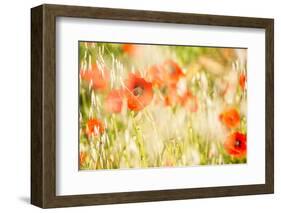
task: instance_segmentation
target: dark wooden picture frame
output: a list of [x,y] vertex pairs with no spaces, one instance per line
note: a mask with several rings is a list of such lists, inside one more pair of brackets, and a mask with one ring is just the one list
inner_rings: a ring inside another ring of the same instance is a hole
[[[260,194],[274,193],[274,19],[240,17],[208,15],[162,12],[118,9],[100,8],[56,5],[42,5],[31,9],[31,204],[44,208],[91,205],[122,203],[156,201],[198,198]],[[178,189],[151,191],[130,192],[80,195],[56,196],[56,46],[56,17],[92,18],[101,19],[136,21],[167,23],[188,24],[218,26],[241,27],[265,29],[266,39],[265,43],[266,47],[265,59],[266,63],[266,117],[265,121],[266,125],[266,134],[265,138],[266,144],[265,154],[266,158],[265,173],[265,184],[200,188],[186,189]]]

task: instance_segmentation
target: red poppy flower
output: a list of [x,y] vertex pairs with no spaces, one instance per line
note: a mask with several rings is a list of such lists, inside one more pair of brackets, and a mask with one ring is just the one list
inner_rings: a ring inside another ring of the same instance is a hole
[[110,78],[110,76],[109,71],[104,67],[100,68],[96,65],[98,64],[94,64],[87,70],[81,70],[80,73],[81,79],[86,81],[92,84],[93,89],[100,90],[105,90],[108,86]]
[[92,136],[97,136],[103,133],[104,131],[104,127],[103,123],[100,120],[96,119],[92,119],[88,120],[88,121],[86,125],[86,132],[89,138]]
[[165,81],[165,77],[163,71],[163,67],[160,65],[155,65],[151,66],[148,70],[148,79],[150,79],[153,85],[153,86],[162,87],[164,85]]
[[116,113],[120,113],[122,109],[123,97],[123,91],[121,90],[112,90],[108,95],[105,100],[105,110],[109,112]]
[[128,108],[135,111],[139,111],[141,110],[145,107],[152,101],[153,95],[152,87],[152,83],[146,81],[137,74],[130,73],[128,79],[126,83],[126,92]]
[[231,108],[229,109],[228,109],[222,113],[221,113],[219,117],[222,122],[229,128],[234,128],[238,126],[240,122],[240,116],[238,112],[235,108]]
[[182,70],[177,63],[172,60],[166,60],[163,65],[163,68],[166,72],[166,80],[172,85],[176,85],[180,78],[184,76],[184,74]]
[[132,57],[136,57],[140,55],[141,51],[141,47],[139,45],[131,44],[123,44],[122,47],[123,52],[127,54]]
[[226,139],[226,141],[224,145],[225,149],[229,155],[239,158],[243,158],[246,154],[247,150],[247,140],[246,135],[238,132],[236,132],[232,134]]
[[197,112],[198,108],[198,101],[197,97],[193,95],[190,91],[187,91],[183,96],[179,97],[179,100],[182,106],[186,107],[189,111],[193,112]]
[[245,89],[246,81],[246,75],[242,73],[241,73],[239,77],[239,83],[242,89]]

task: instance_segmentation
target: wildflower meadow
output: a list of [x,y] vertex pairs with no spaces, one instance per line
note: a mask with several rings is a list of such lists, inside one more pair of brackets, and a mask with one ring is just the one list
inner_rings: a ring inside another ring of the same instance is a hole
[[239,48],[231,48],[187,46],[91,42],[79,41],[79,170],[85,170],[142,168],[161,167],[181,167],[199,165],[215,165],[247,163],[247,49]]

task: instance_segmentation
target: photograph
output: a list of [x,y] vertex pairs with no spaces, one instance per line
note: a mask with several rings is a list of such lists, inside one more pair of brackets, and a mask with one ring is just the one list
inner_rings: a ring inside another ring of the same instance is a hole
[[[223,197],[268,194],[274,194],[274,130],[275,126],[274,113],[274,17],[265,18],[251,13],[246,16],[249,7],[243,9],[239,8],[239,13],[220,15],[216,8],[210,9],[210,13],[191,13],[187,11],[165,10],[144,8],[104,7],[72,5],[42,4],[31,8],[30,39],[30,131],[30,186],[28,190],[31,204],[41,208],[52,208],[177,200]],[[224,210],[232,203],[220,207]]]
[[78,41],[79,66],[78,70],[79,88],[79,125],[79,170],[143,169],[148,168],[197,166],[209,165],[243,164],[247,163],[247,48],[239,47],[218,47],[157,44],[117,43],[88,41]]

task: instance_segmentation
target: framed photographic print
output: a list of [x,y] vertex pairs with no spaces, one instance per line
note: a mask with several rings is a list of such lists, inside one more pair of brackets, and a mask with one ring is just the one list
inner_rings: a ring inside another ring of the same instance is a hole
[[184,199],[273,193],[274,189],[274,34],[274,24],[273,19],[146,11],[55,5],[42,5],[31,9],[31,203],[43,208]]

